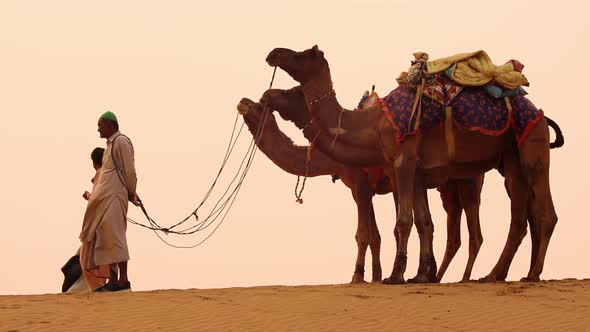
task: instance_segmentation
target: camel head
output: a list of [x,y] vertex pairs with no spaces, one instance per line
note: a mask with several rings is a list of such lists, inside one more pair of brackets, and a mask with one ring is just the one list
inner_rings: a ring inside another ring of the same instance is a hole
[[242,98],[237,107],[238,112],[243,116],[245,122],[250,126],[257,126],[261,121],[263,113],[262,105],[251,100],[247,98]]
[[316,45],[309,49],[299,52],[283,48],[276,48],[270,52],[266,59],[267,63],[271,66],[278,66],[290,75],[295,80],[303,84],[307,82],[318,78],[322,75],[329,74],[329,70],[328,63],[324,57],[323,53]]
[[301,86],[297,86],[287,90],[277,89],[270,89],[266,91],[260,99],[260,103],[267,106],[270,110],[277,111],[283,120],[292,121],[300,130],[307,125],[311,119],[307,110],[307,104]]

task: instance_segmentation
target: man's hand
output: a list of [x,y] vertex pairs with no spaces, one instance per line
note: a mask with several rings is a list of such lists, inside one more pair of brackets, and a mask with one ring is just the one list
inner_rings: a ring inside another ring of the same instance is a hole
[[90,192],[86,191],[85,191],[82,196],[85,200],[89,200],[90,196]]
[[141,200],[137,194],[138,193],[132,192],[130,192],[129,195],[129,201],[133,203],[136,206],[141,206],[142,203]]

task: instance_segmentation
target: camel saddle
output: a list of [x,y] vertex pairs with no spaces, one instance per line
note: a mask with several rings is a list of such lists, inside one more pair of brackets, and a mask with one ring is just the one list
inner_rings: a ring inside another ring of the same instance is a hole
[[426,67],[427,74],[431,75],[445,71],[446,75],[459,85],[468,86],[483,86],[494,80],[500,86],[508,90],[512,90],[522,86],[528,86],[529,84],[526,78],[521,71],[524,66],[516,60],[512,60],[500,66],[494,65],[485,51],[480,50],[474,52],[457,54],[452,56],[427,62]]
[[396,80],[400,84],[406,84],[413,87],[421,88],[421,94],[443,105],[450,103],[461,91],[465,87],[483,87],[486,92],[496,98],[510,97],[528,94],[521,86],[529,86],[529,82],[522,73],[524,65],[516,60],[511,60],[501,66],[494,65],[485,51],[481,50],[469,53],[462,53],[436,60],[428,61],[429,57],[426,52],[417,52],[413,54],[415,59],[411,62],[411,66],[407,72],[402,72]]
[[444,120],[449,158],[453,160],[455,153],[455,147],[452,121],[453,117],[451,103],[460,92],[466,87],[480,87],[491,96],[495,98],[503,98],[508,112],[512,113],[512,109],[509,97],[520,95],[526,95],[526,91],[521,87],[530,85],[526,78],[522,73],[523,65],[516,60],[512,60],[501,66],[494,65],[488,55],[482,50],[474,52],[458,54],[444,58],[430,61],[427,52],[416,52],[410,68],[407,72],[402,72],[396,80],[401,85],[405,85],[416,89],[407,126],[413,127],[413,132],[419,129],[422,118],[422,96],[425,96],[444,107]]

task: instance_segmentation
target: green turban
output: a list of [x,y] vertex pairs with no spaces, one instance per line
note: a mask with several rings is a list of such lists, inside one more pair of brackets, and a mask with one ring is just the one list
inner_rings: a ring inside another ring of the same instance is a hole
[[116,117],[114,113],[110,111],[107,111],[101,115],[99,119],[106,119],[110,120],[114,122],[118,122]]

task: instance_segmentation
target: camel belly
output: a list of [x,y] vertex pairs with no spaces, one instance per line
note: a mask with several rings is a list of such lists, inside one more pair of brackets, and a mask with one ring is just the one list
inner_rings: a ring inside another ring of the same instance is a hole
[[424,169],[420,169],[418,173],[422,178],[426,187],[429,188],[436,188],[443,185],[451,179],[455,180],[470,179],[480,176],[481,174],[491,170],[498,166],[498,160],[490,160],[488,161],[483,161],[475,163],[452,163],[446,166]]
[[456,153],[453,160],[449,160],[448,148],[443,127],[437,127],[423,131],[420,138],[419,162],[418,167],[421,169],[429,169],[443,167],[453,164],[457,164],[472,163],[476,164],[484,162],[486,163],[499,160],[503,152],[511,146],[510,137],[514,141],[510,131],[500,136],[491,136],[471,131],[466,131],[460,128],[455,127],[454,130]]
[[455,158],[450,160],[443,126],[421,132],[418,169],[428,187],[433,188],[442,185],[450,179],[462,179],[473,178],[494,168],[498,167],[503,153],[511,148],[511,132],[498,136],[490,136],[475,132],[470,132],[454,127],[456,150]]

